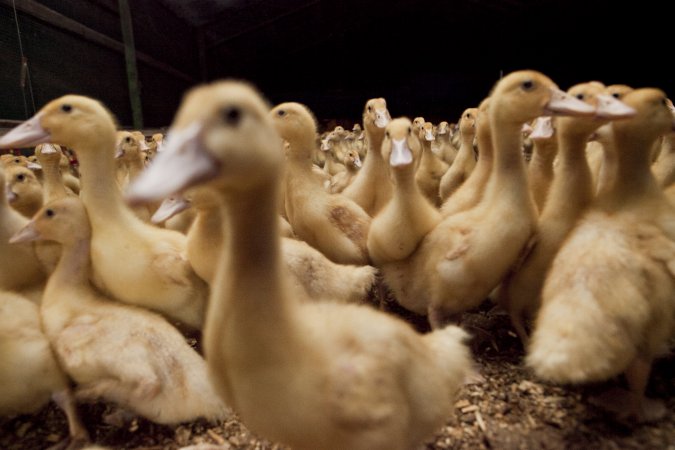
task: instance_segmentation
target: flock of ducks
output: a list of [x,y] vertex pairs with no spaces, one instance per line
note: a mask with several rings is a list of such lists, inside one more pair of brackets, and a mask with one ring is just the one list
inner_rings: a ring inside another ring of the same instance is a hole
[[[384,98],[370,99],[363,110],[363,125],[319,134],[314,116],[305,105],[290,102],[271,107],[251,85],[231,80],[194,87],[185,97],[166,138],[117,130],[112,114],[97,100],[71,94],[52,101],[33,117],[0,138],[0,148],[36,146],[34,159],[3,154],[0,190],[0,416],[36,412],[52,398],[66,413],[72,447],[87,443],[89,434],[78,418],[76,403],[103,400],[119,405],[118,419],[134,414],[165,425],[204,418],[218,422],[235,412],[252,431],[296,449],[414,449],[446,421],[461,385],[476,379],[461,316],[489,299],[508,314],[526,350],[525,362],[541,380],[574,384],[602,381],[624,373],[629,389],[604,397],[604,405],[621,417],[640,421],[660,419],[665,412],[662,402],[644,397],[652,361],[667,351],[675,326],[675,136],[674,108],[662,91],[589,82],[561,91],[548,77],[536,71],[517,71],[502,78],[480,105],[465,110],[456,125],[391,117]],[[427,317],[432,331],[421,335],[400,318],[363,303],[387,293],[404,308]],[[203,356],[188,344],[182,333],[202,331]],[[61,146],[75,151],[80,175],[72,173]]]

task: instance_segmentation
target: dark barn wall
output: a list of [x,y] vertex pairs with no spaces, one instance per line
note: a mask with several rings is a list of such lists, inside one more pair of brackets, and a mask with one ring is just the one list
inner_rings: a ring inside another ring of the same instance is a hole
[[[69,93],[85,95],[99,99],[113,112],[122,126],[130,126],[132,121],[127,83],[124,54],[42,21],[20,11],[18,15],[24,53],[29,62],[35,108],[38,109],[50,100]],[[132,16],[136,49],[192,77],[190,82],[137,60],[145,127],[161,127],[169,124],[185,90],[197,82],[198,72],[194,30],[153,0],[132,1]],[[28,106],[26,115],[20,82],[21,61],[13,9],[0,6],[0,112],[0,119],[23,120],[34,113],[29,91],[25,90]],[[116,1],[91,1],[85,9],[80,2],[65,2],[58,0],[44,0],[41,4],[119,42],[122,40]]]

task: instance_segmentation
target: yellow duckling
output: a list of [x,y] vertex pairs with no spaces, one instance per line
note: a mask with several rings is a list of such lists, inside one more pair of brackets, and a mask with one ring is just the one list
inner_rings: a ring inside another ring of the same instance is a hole
[[425,197],[436,206],[440,208],[441,202],[439,195],[439,186],[442,178],[448,169],[448,165],[434,154],[431,148],[431,144],[435,139],[433,132],[433,124],[429,122],[425,122],[422,126],[419,132],[419,137],[422,147],[422,151],[421,160],[415,176],[416,181]]
[[384,97],[367,100],[363,113],[363,121],[368,147],[363,166],[354,180],[342,193],[361,206],[371,217],[381,210],[391,197],[392,189],[386,162],[382,160],[380,150],[384,135],[384,129],[391,119]]
[[417,247],[422,238],[441,221],[441,216],[433,204],[423,195],[415,178],[416,171],[420,163],[423,151],[419,138],[413,134],[412,124],[408,118],[399,118],[392,121],[385,130],[385,138],[382,145],[382,158],[389,164],[394,187],[393,195],[390,201],[373,220],[368,237],[368,251],[373,262],[378,266],[386,262],[401,260],[407,258]]
[[[172,158],[187,152],[193,160],[191,181],[203,180],[208,167],[198,161],[209,161],[218,172],[209,176],[229,222],[205,328],[205,349],[213,384],[251,430],[270,439],[290,445],[294,450],[405,450],[416,447],[445,421],[452,408],[452,399],[469,369],[468,349],[461,342],[466,333],[455,327],[421,336],[399,320],[369,307],[328,302],[306,303],[302,291],[293,291],[281,265],[281,250],[277,224],[277,199],[282,177],[281,143],[268,112],[268,106],[250,86],[235,82],[222,82],[200,87],[186,96],[170,132],[182,135],[193,126],[202,130],[178,148],[168,148],[179,140],[168,141],[166,151],[156,159],[147,176],[151,181],[154,169],[165,174]],[[143,175],[130,192],[132,197],[149,199],[166,194],[166,188],[159,183],[145,183]]]
[[4,417],[38,412],[52,397],[65,413],[69,424],[71,445],[88,441],[88,434],[79,419],[67,378],[58,364],[49,342],[42,329],[39,307],[29,300],[15,293],[0,290],[0,417]]
[[548,77],[535,71],[517,71],[503,78],[493,90],[488,111],[494,151],[494,161],[489,180],[480,203],[468,210],[448,216],[427,234],[416,251],[404,261],[388,264],[381,267],[385,280],[402,306],[420,314],[428,313],[431,326],[438,329],[449,318],[479,305],[498,284],[518,258],[535,229],[536,211],[527,186],[522,149],[522,125],[538,116],[549,113],[564,114],[594,114],[594,108],[560,91]]
[[525,320],[535,317],[540,305],[540,296],[545,277],[552,261],[567,235],[586,209],[594,196],[594,188],[591,173],[585,157],[586,142],[595,130],[609,121],[630,117],[635,111],[611,96],[605,94],[605,86],[596,82],[577,84],[568,90],[569,94],[597,108],[595,118],[575,117],[557,117],[557,145],[558,161],[549,194],[537,222],[537,233],[533,246],[519,267],[505,281],[500,292],[499,303],[508,311],[514,326],[524,345],[527,341]]
[[311,175],[311,154],[314,147],[316,128],[314,117],[304,105],[289,102],[278,105],[269,113],[279,133],[290,145],[287,155],[287,168],[285,190],[286,213],[293,230],[297,236],[323,253],[331,260],[338,263],[363,265],[368,263],[366,244],[368,229],[371,219],[359,205],[343,194],[329,194]]
[[61,366],[77,384],[75,394],[77,399],[83,401],[107,400],[157,423],[170,424],[193,420],[200,417],[212,420],[224,419],[227,411],[208,381],[205,361],[189,346],[181,334],[161,316],[141,308],[121,304],[103,295],[89,283],[91,229],[85,208],[78,197],[67,197],[48,204],[38,212],[30,222],[11,239],[16,243],[40,239],[54,240],[62,245],[63,251],[58,266],[48,280],[40,309],[45,332]]
[[540,378],[560,383],[583,383],[600,381],[625,373],[631,392],[623,397],[624,403],[618,406],[620,415],[645,420],[660,418],[665,410],[662,404],[644,397],[652,361],[672,335],[675,325],[675,303],[672,298],[675,287],[675,209],[665,198],[650,170],[652,145],[658,136],[675,129],[674,117],[667,106],[665,94],[657,89],[638,89],[622,96],[622,101],[637,111],[635,117],[612,123],[617,161],[615,180],[611,188],[597,198],[567,238],[554,260],[543,288],[541,309],[537,317],[527,356],[527,363]]
[[328,190],[331,193],[341,193],[353,181],[362,165],[360,157],[356,149],[350,149],[346,151],[342,162],[345,168],[345,170],[336,174],[331,178]]
[[478,112],[478,108],[467,108],[462,114],[459,124],[459,131],[461,135],[461,145],[456,157],[452,164],[442,177],[439,186],[439,195],[442,202],[444,202],[468,179],[476,164],[473,146],[476,133],[476,117]]
[[[208,286],[195,274],[185,256],[185,236],[177,232],[158,228],[139,220],[123,202],[115,181],[115,127],[113,117],[101,103],[88,97],[68,95],[52,101],[42,108],[39,113],[0,138],[0,147],[6,147],[54,142],[73,148],[77,153],[82,175],[82,188],[81,197],[86,206],[92,225],[92,257],[93,279],[97,286],[120,301],[153,309],[195,328],[201,328],[208,296]],[[178,179],[165,180],[168,185]]]
[[474,168],[471,172],[468,178],[443,204],[441,208],[441,214],[445,217],[472,208],[480,202],[492,169],[493,155],[490,127],[487,113],[489,104],[489,97],[482,101],[476,113],[476,138],[478,149],[478,157]]
[[27,218],[31,217],[43,205],[43,190],[41,185],[33,171],[20,165],[6,167],[6,193],[10,206]]

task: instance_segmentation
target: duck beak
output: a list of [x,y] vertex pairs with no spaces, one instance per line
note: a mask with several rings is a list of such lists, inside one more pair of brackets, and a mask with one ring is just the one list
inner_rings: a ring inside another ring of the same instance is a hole
[[531,139],[546,139],[551,138],[554,134],[555,130],[552,123],[552,117],[548,116],[542,116],[537,118],[535,122],[531,132],[528,137]]
[[145,140],[144,139],[139,141],[139,147],[141,151],[146,151],[150,149],[150,148],[147,144]]
[[39,232],[35,228],[35,221],[30,221],[21,229],[10,238],[9,243],[11,244],[29,242],[39,240],[41,236]]
[[611,95],[599,94],[597,97],[598,102],[596,110],[596,117],[607,120],[629,118],[634,116],[637,112],[635,109],[627,105]]
[[553,116],[557,115],[580,116],[590,116],[595,114],[596,108],[570,95],[563,91],[556,88],[551,88],[552,95],[545,107],[545,115],[549,115]]
[[375,114],[376,114],[375,125],[379,128],[383,128],[387,126],[391,120],[391,117],[388,110],[386,109],[376,109]]
[[392,167],[396,167],[410,164],[413,160],[413,156],[411,151],[407,144],[407,139],[402,139],[398,140],[394,139],[392,141],[392,151],[390,157],[389,162]]
[[122,146],[120,145],[116,150],[114,156],[115,159],[120,159],[124,156],[125,152]]
[[190,201],[179,195],[174,195],[163,200],[159,207],[151,218],[151,222],[155,224],[161,223],[167,220],[192,206],[191,205]]
[[434,141],[435,139],[435,138],[432,131],[426,130],[425,131],[425,140],[428,141]]
[[325,139],[321,141],[321,145],[320,149],[323,151],[327,151],[331,149],[330,148],[328,144],[327,139],[326,141]]
[[218,162],[205,151],[201,143],[201,131],[204,126],[200,123],[196,122],[180,130],[171,130],[163,144],[162,152],[157,154],[152,163],[130,186],[126,194],[127,201],[132,204],[147,202],[158,200],[181,191],[197,183],[211,179],[218,174]]
[[354,161],[354,163],[355,167],[360,168],[362,167],[362,163],[360,157],[357,155]]
[[43,167],[39,164],[31,161],[32,162],[28,162],[27,167],[28,169],[35,170],[41,170],[42,168]]
[[41,148],[41,153],[44,154],[53,154],[58,153],[58,151],[54,145],[50,144],[44,144]]
[[17,126],[0,138],[0,148],[29,147],[35,146],[39,144],[50,142],[50,134],[41,126],[40,122],[42,115],[39,113]]
[[5,195],[7,200],[10,204],[16,201],[18,197],[18,195],[14,192],[11,189],[9,185],[6,185],[6,193]]

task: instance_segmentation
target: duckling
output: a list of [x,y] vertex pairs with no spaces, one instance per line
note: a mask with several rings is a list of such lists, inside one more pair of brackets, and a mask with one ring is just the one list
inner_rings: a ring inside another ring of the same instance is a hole
[[29,169],[20,165],[9,166],[5,169],[7,182],[6,192],[10,206],[25,217],[30,217],[43,205],[43,189],[35,174]]
[[558,152],[558,142],[553,121],[554,118],[549,116],[541,116],[535,120],[532,132],[528,135],[533,143],[532,154],[527,169],[529,189],[534,200],[537,211],[541,213],[545,204],[553,177],[553,169],[554,161]]
[[425,117],[418,116],[413,119],[412,124],[413,132],[418,135],[420,131],[426,122],[427,121],[423,118]]
[[[117,131],[116,136],[116,141],[115,158],[117,162],[117,183],[121,191],[124,191],[130,182],[138,176],[145,169],[145,164],[141,152],[148,149],[143,136],[137,132],[121,131]],[[149,205],[137,205],[132,208],[135,215],[145,222],[150,221],[152,214],[150,210],[153,207]]]
[[182,194],[175,194],[164,199],[151,218],[151,223],[158,225],[162,225],[166,228],[186,234],[190,228],[197,214],[195,209],[191,208],[192,204],[191,199]]
[[494,161],[489,180],[480,203],[470,209],[446,217],[425,236],[417,250],[406,260],[384,265],[380,268],[397,301],[406,308],[419,314],[427,314],[432,328],[440,328],[446,320],[480,304],[498,284],[518,258],[535,229],[536,211],[527,186],[523,156],[521,127],[524,123],[546,113],[593,114],[594,108],[560,91],[548,77],[536,71],[518,71],[510,74],[499,81],[492,93],[488,112],[494,153]]
[[324,161],[323,170],[331,177],[346,170],[345,166],[338,159],[343,159],[344,149],[338,148],[337,139],[338,139],[334,132],[330,132],[325,139],[321,140],[320,150],[324,155],[325,160]]
[[635,89],[620,100],[637,111],[633,118],[612,123],[617,161],[616,178],[611,188],[597,198],[570,234],[554,259],[543,288],[541,308],[537,317],[526,361],[538,377],[558,383],[584,383],[602,381],[624,372],[631,392],[625,396],[618,415],[639,420],[656,420],[666,411],[662,403],[644,398],[644,393],[653,359],[672,335],[675,324],[675,305],[672,294],[675,289],[675,274],[672,263],[675,259],[675,209],[664,197],[650,170],[652,145],[659,135],[675,130],[675,122],[667,106],[665,93],[657,89]]
[[329,193],[341,193],[346,187],[350,185],[353,180],[362,166],[361,160],[356,149],[350,149],[346,151],[342,162],[346,170],[338,173],[331,177],[329,188]]
[[[113,117],[101,103],[86,96],[67,95],[49,103],[35,116],[0,138],[0,147],[31,145],[43,142],[54,142],[76,149],[82,174],[82,198],[87,208],[92,225],[92,256],[93,280],[98,287],[120,301],[153,309],[194,328],[201,328],[208,294],[208,285],[195,274],[185,256],[186,238],[180,233],[155,227],[139,220],[123,202],[115,183],[115,127]],[[178,179],[167,179],[167,186]]]
[[45,203],[51,201],[70,195],[76,194],[66,186],[62,175],[60,163],[62,155],[60,147],[52,144],[41,144],[35,147],[35,155],[42,168],[43,174],[43,191]]
[[440,208],[441,202],[439,195],[439,187],[441,179],[448,169],[448,165],[436,156],[432,151],[431,144],[435,139],[433,132],[433,124],[429,122],[425,122],[422,126],[419,132],[419,137],[422,147],[422,151],[421,160],[415,176],[416,181],[425,197],[436,206]]
[[457,155],[457,150],[451,145],[451,130],[448,121],[443,121],[438,124],[436,135],[436,143],[438,151],[437,155],[446,163],[451,166]]
[[[614,137],[611,125],[608,124],[599,128],[594,135],[595,140],[590,142],[587,146],[587,155],[596,188],[596,195],[601,195],[611,188],[615,180],[617,159],[615,155],[616,151],[614,147]],[[612,96],[617,99],[621,100],[625,95],[633,90],[631,86],[620,84],[607,86],[605,94]],[[590,152],[595,151],[595,157]]]
[[[282,237],[282,249],[283,261],[292,278],[295,285],[305,289],[312,299],[339,298],[352,303],[360,303],[366,298],[376,279],[376,269],[370,266],[353,266],[333,263],[320,252],[303,242],[293,239],[286,228],[291,226],[279,216],[279,232]],[[210,284],[214,281],[218,261],[222,252],[223,234],[223,217],[217,199],[211,189],[193,188],[185,195],[190,198],[189,205],[197,211],[196,218],[188,233],[188,257],[197,274]],[[166,213],[156,219],[163,219],[171,213],[169,205],[164,211],[161,207],[155,215]]]
[[287,167],[285,191],[286,213],[293,230],[297,236],[323,253],[335,263],[367,265],[368,259],[366,241],[371,218],[358,204],[342,194],[330,194],[310,176],[311,157],[316,129],[315,119],[306,107],[300,104],[291,102],[278,105],[270,113],[274,123],[283,139],[291,144],[287,156]]
[[384,137],[384,129],[391,119],[386,103],[384,98],[369,99],[365,106],[363,114],[363,124],[367,138],[367,154],[362,167],[352,183],[342,193],[361,206],[371,217],[381,210],[391,197],[392,189],[386,163],[381,158],[380,148]]
[[80,421],[69,386],[68,380],[58,364],[49,342],[42,329],[39,307],[31,301],[16,293],[0,290],[0,416],[11,416],[22,414],[35,413],[47,404],[52,397],[66,414],[69,426],[71,444],[84,443],[89,440],[87,431]]
[[468,178],[443,204],[441,208],[441,214],[445,217],[472,208],[480,202],[492,168],[493,154],[490,127],[488,116],[489,97],[482,101],[478,108],[476,115],[476,140],[478,148],[478,157],[474,168],[471,172]]
[[381,149],[383,159],[389,163],[395,190],[390,201],[373,219],[368,236],[368,251],[373,262],[377,265],[407,258],[415,249],[423,237],[441,221],[441,215],[428,199],[422,193],[415,179],[415,174],[422,157],[422,146],[418,137],[413,134],[412,124],[408,118],[399,118],[392,121],[385,130],[385,137]]
[[[454,326],[423,336],[402,321],[367,306],[347,305],[331,302],[307,303],[302,291],[295,291],[282,270],[277,222],[277,193],[282,180],[281,144],[265,103],[251,87],[237,82],[221,82],[199,88],[186,96],[170,132],[184,134],[187,126],[199,126],[202,131],[180,147],[167,148],[178,140],[167,141],[167,147],[129,192],[133,199],[151,199],[166,194],[166,187],[158,183],[143,183],[155,169],[165,174],[171,158],[188,151],[193,159],[190,181],[206,180],[201,159],[213,162],[219,173],[210,177],[228,221],[225,243],[211,300],[204,335],[205,350],[213,385],[252,431],[298,450],[316,449],[399,450],[415,448],[445,421],[452,408],[452,398],[468,371],[469,357],[462,330]],[[205,106],[203,97],[212,101]]]
[[206,364],[177,330],[158,314],[134,306],[121,304],[102,294],[89,283],[91,228],[83,202],[78,197],[67,197],[49,203],[39,211],[27,225],[14,235],[11,242],[25,242],[38,239],[54,240],[63,246],[62,256],[55,271],[48,280],[40,310],[45,332],[61,366],[77,385],[75,395],[78,401],[107,400],[157,423],[170,424],[188,421],[201,417],[211,420],[225,419],[227,409],[214,392],[208,380]]
[[27,223],[28,219],[12,208],[8,203],[5,179],[5,170],[0,167],[0,256],[0,290],[17,290],[41,284],[45,281],[46,275],[35,252],[34,244],[9,244],[9,238]]
[[441,178],[438,191],[441,202],[445,202],[464,182],[470,175],[476,164],[476,160],[474,156],[473,144],[476,132],[476,117],[478,110],[477,108],[467,108],[462,114],[459,124],[459,131],[461,135],[461,146],[453,163]]
[[569,89],[568,93],[596,108],[596,116],[592,119],[581,117],[557,117],[556,128],[558,161],[548,197],[541,210],[537,225],[537,235],[534,241],[534,245],[517,269],[507,277],[502,286],[498,301],[510,315],[512,323],[524,345],[527,343],[526,319],[534,318],[539,308],[541,289],[547,272],[553,259],[569,232],[595,196],[591,173],[585,157],[586,142],[596,129],[611,120],[625,119],[636,112],[611,96],[604,94],[605,88],[601,83],[591,82],[576,85]]

